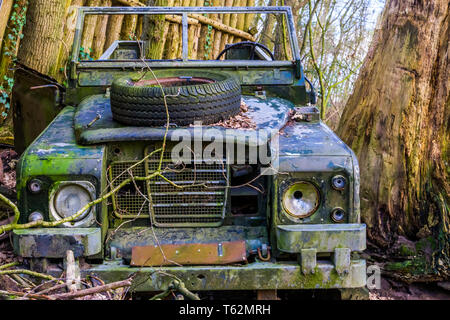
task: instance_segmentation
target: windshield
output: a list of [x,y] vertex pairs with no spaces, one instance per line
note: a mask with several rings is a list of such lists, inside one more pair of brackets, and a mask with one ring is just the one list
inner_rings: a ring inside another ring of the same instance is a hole
[[298,47],[289,7],[262,7],[254,8],[222,7],[176,7],[172,8],[154,7],[122,8],[118,7],[100,8],[85,7],[80,9],[73,54],[74,60],[84,62],[97,61],[207,61],[241,60],[262,61],[290,61],[297,60]]

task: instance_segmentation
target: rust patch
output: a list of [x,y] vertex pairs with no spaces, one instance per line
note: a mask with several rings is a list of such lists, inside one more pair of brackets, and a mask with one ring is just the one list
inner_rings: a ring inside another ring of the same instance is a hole
[[194,77],[188,77],[184,78],[176,77],[166,77],[164,78],[158,78],[158,80],[154,79],[142,79],[133,83],[134,86],[159,86],[159,84],[164,87],[181,86],[197,85],[201,84],[212,83],[216,80],[206,78]]
[[178,264],[183,265],[222,265],[241,262],[246,262],[247,258],[245,240],[203,244],[202,243],[180,244],[166,244],[159,246],[133,246],[132,253],[131,266],[157,266],[174,265]]

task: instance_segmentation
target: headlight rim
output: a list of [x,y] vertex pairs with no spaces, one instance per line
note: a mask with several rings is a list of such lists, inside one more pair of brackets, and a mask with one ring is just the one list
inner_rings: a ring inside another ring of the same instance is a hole
[[[66,180],[68,181],[61,181],[55,182],[52,186],[51,191],[49,195],[49,217],[51,221],[57,221],[61,220],[65,218],[56,210],[55,205],[55,201],[56,197],[63,187],[69,185],[76,185],[86,190],[90,197],[91,201],[96,200],[96,190],[93,184],[89,181],[84,180],[80,181]],[[82,214],[81,217],[76,220],[60,224],[58,227],[89,227],[95,223],[96,211],[95,205],[87,210],[87,212]]]
[[[300,221],[311,216],[317,212],[320,206],[322,199],[321,190],[315,182],[308,180],[301,179],[303,180],[298,180],[289,182],[286,187],[282,189],[281,196],[281,204],[286,217],[294,221]],[[316,192],[317,196],[317,200],[315,205],[313,209],[311,211],[304,215],[299,216],[292,213],[286,208],[284,201],[284,197],[287,192],[291,188],[295,185],[301,183],[308,184],[312,186]]]

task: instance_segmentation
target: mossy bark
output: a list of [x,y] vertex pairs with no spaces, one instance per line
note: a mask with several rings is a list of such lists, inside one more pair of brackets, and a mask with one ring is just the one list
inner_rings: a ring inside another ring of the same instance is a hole
[[[144,33],[145,47],[144,45],[145,55],[147,59],[162,59],[163,52],[165,40],[164,36],[164,32],[167,23],[165,19],[164,15],[153,15],[144,17],[144,27],[143,29]],[[150,6],[167,6],[168,0],[151,0],[146,3]]]
[[[189,28],[189,41],[188,39],[189,47],[189,58],[192,59],[197,59],[198,51],[198,43],[200,35],[201,28],[201,24],[197,24],[199,25],[190,25]],[[204,2],[195,0],[191,0],[190,2],[190,6],[202,6]]]
[[[22,24],[23,18],[26,14],[28,0],[15,0],[6,22],[6,26],[0,55],[1,56],[0,63],[0,94],[2,98],[5,93],[8,97],[5,103],[0,103],[0,125],[3,126],[3,132],[2,137],[0,140],[5,143],[11,143],[11,138],[13,130],[12,125],[12,112],[10,109],[10,101],[12,88],[13,70],[13,59],[16,55],[21,41],[20,36],[23,27]],[[14,16],[14,22],[10,17]],[[4,113],[7,113],[6,118],[4,117]]]
[[344,110],[337,132],[358,156],[361,174],[361,207],[362,221],[367,224],[369,239],[378,246],[386,248],[391,246],[399,234],[412,240],[416,240],[432,236],[436,241],[436,250],[433,255],[433,264],[439,274],[449,276],[450,252],[449,173],[448,169],[449,157],[448,143],[449,139],[450,71],[449,54],[449,4],[447,0],[435,0],[426,2],[390,0],[386,4],[381,21],[381,27],[377,30],[353,92]]
[[[167,29],[168,29],[166,37],[167,39],[165,43],[164,54],[165,55],[163,55],[165,59],[175,59],[179,57],[177,57],[178,51],[178,49],[181,44],[179,29],[179,25],[176,23],[169,23]],[[181,2],[181,0],[177,0],[173,1],[173,6],[180,6]]]
[[126,15],[124,18],[121,31],[120,38],[123,40],[135,40],[137,22],[138,20],[138,15]]
[[29,1],[29,5],[26,17],[27,21],[23,30],[23,37],[18,52],[18,61],[25,65],[42,73],[54,77],[56,76],[58,69],[58,56],[63,34],[64,19],[66,4],[66,0],[37,0],[35,1]]
[[[274,47],[274,41],[275,41],[274,37],[275,37],[273,32],[275,28],[276,18],[274,14],[267,14],[264,22],[263,29],[261,33],[260,42],[266,46],[271,50],[273,51]],[[269,6],[276,6],[277,4],[277,0],[270,0],[269,2]]]
[[[198,42],[197,54],[197,58],[201,60],[206,60],[208,57],[208,44],[207,40],[208,32],[208,25],[202,24],[201,25]],[[210,1],[212,0],[200,0],[202,4],[202,6],[210,6]],[[208,14],[207,17],[211,17]]]
[[62,38],[63,40],[60,45],[58,57],[58,71],[55,78],[58,82],[63,83],[67,78],[67,63],[70,57],[72,48],[72,42],[73,42],[76,25],[77,15],[77,9],[79,6],[83,6],[84,2],[83,0],[66,0],[66,5],[64,21],[64,26]]

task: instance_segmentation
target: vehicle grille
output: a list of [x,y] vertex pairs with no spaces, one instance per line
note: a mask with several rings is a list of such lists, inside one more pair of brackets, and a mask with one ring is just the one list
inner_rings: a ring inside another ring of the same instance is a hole
[[[162,167],[164,176],[168,181],[160,177],[153,178],[147,181],[139,181],[129,184],[113,196],[113,210],[116,217],[121,218],[149,218],[154,225],[164,227],[199,226],[220,226],[224,218],[227,196],[228,166],[224,163],[207,163],[203,161],[196,161],[190,164],[175,166],[170,159],[170,151],[165,151]],[[160,153],[156,153],[138,165],[136,161],[119,161],[111,163],[109,178],[113,188],[133,175],[143,177],[152,173],[157,170],[160,159]]]

